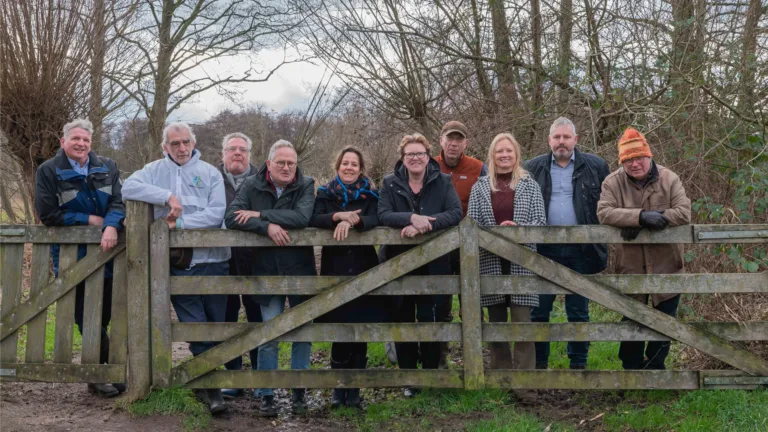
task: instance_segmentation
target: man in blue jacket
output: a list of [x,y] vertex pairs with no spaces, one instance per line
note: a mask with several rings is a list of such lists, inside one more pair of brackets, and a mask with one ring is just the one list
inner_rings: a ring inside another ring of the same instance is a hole
[[[35,208],[42,222],[47,226],[65,226],[90,225],[102,227],[101,247],[105,252],[116,245],[125,215],[125,209],[121,195],[121,184],[117,164],[110,159],[95,154],[91,149],[92,124],[89,120],[78,119],[64,126],[60,149],[55,156],[42,164],[37,170],[35,180]],[[107,363],[109,355],[109,339],[107,330],[111,317],[113,264],[111,260],[105,267],[102,310],[100,363]],[[90,390],[104,397],[114,397],[125,390],[125,384],[88,384]],[[76,288],[75,321],[82,335],[85,285],[83,281]],[[59,265],[59,244],[50,247],[55,272],[58,276]],[[84,244],[78,246],[78,260],[86,256],[87,248]]]
[[[581,152],[576,148],[578,137],[575,126],[568,118],[560,117],[551,124],[548,142],[551,151],[529,161],[526,166],[530,174],[540,185],[547,213],[547,224],[563,226],[572,225],[600,224],[597,217],[597,204],[599,200],[602,182],[610,172],[608,165],[602,158],[592,154]],[[541,244],[537,246],[538,253],[581,274],[593,274],[602,271],[607,266],[607,248],[605,244]],[[581,295],[571,294],[565,296],[565,308],[569,322],[589,322],[588,300]],[[571,369],[586,369],[589,342],[568,342],[567,349]],[[555,295],[540,295],[539,306],[531,310],[531,322],[549,322]],[[536,369],[547,369],[550,349],[549,342],[536,342]]]

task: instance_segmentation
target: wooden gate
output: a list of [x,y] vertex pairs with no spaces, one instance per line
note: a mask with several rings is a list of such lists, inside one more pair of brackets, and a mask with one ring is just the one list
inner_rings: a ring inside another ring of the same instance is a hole
[[[100,250],[101,230],[97,227],[55,227],[2,225],[0,229],[0,262],[2,266],[2,305],[0,309],[0,380],[5,381],[35,381],[48,382],[117,383],[126,381],[127,336],[128,326],[126,303],[127,277],[125,245],[122,241],[108,253]],[[108,364],[99,364],[101,337],[104,271],[104,265],[113,259],[114,263],[110,356]],[[79,365],[73,362],[73,352],[75,301],[75,287],[85,280],[85,303],[82,342]],[[31,244],[31,275],[28,299],[22,301],[22,278],[25,244]],[[51,279],[50,250],[51,244],[60,244],[59,276]],[[53,328],[54,340],[52,352],[46,352],[46,326]],[[87,244],[87,255],[78,262],[78,244]],[[24,349],[20,349],[19,330],[26,326]],[[54,323],[48,324],[49,310],[55,306]],[[23,356],[17,356],[17,351],[23,351]]]
[[[172,247],[271,247],[269,238],[237,231],[213,230],[170,231],[161,220],[151,225],[152,337],[151,379],[154,386],[184,385],[193,388],[276,388],[435,387],[476,389],[486,387],[572,389],[637,389],[752,388],[768,384],[768,362],[729,342],[737,340],[768,340],[768,322],[686,324],[629,298],[626,294],[672,292],[693,293],[768,292],[768,273],[748,274],[716,274],[583,276],[526,249],[517,243],[622,243],[618,229],[605,226],[481,228],[468,218],[458,227],[415,240],[399,239],[399,231],[383,228],[351,234],[344,244],[421,244],[417,247],[356,277],[259,277],[255,276],[169,277],[168,250]],[[621,340],[677,340],[734,366],[736,371],[659,371],[483,370],[482,343],[496,341],[549,341]],[[217,371],[223,363],[275,338],[280,341],[382,342],[387,341],[443,341],[463,343],[462,370],[385,370]],[[482,323],[480,294],[518,294],[522,293],[549,294],[576,293],[632,319],[637,323],[579,323],[557,324],[521,323]],[[462,323],[311,324],[313,319],[362,295],[402,295],[407,294],[462,294]],[[170,323],[170,296],[177,294],[299,294],[316,296],[266,323]],[[715,226],[699,225],[673,228],[660,232],[643,232],[634,243],[767,242],[768,238],[748,233],[767,232],[767,226]],[[539,277],[479,276],[479,247],[532,270]],[[405,276],[408,272],[457,248],[461,255],[461,276]],[[171,358],[172,341],[224,341],[217,346],[174,367]],[[329,232],[310,229],[290,232],[293,246],[338,245]]]

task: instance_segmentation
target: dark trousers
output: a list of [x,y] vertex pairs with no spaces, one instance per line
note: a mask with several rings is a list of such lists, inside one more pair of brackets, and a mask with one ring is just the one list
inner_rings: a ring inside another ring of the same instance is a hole
[[[421,322],[419,323],[442,322],[440,312],[445,306],[445,302],[450,304],[451,296],[447,295],[417,295],[415,296],[396,296],[394,308],[396,312],[395,321],[405,323]],[[416,369],[420,358],[423,369],[438,369],[441,342],[395,342],[399,369]]]
[[[658,370],[665,370],[665,360],[669,353],[671,344],[670,341],[648,341],[646,346],[646,341],[621,341],[619,351],[619,357],[625,370],[635,370],[639,369]],[[680,301],[680,294],[654,306],[654,308],[670,316],[675,317]],[[647,303],[648,299],[648,295],[644,295],[644,302]],[[631,320],[623,316],[622,322]]]
[[[242,298],[242,304],[245,309],[247,319],[249,323],[259,323],[263,322],[262,318],[260,305],[254,301],[252,296],[245,294]],[[227,295],[227,302],[224,321],[230,323],[234,323],[238,322],[239,313],[241,304],[241,295]],[[224,364],[227,370],[241,370],[243,362],[242,356],[239,356]],[[257,370],[258,348],[254,348],[249,352],[251,363],[252,370]]]
[[[227,295],[171,295],[171,301],[180,322],[184,323],[191,322],[224,322],[227,303]],[[176,276],[219,276],[228,275],[229,269],[228,261],[219,263],[198,264],[189,269],[184,270],[171,268],[171,275]],[[215,346],[218,342],[189,342],[189,348],[193,355],[196,356]]]
[[365,369],[367,362],[367,343],[363,342],[335,342],[332,344],[331,355],[331,369]]
[[[113,278],[104,278],[102,307],[101,336],[101,341],[99,362],[102,364],[108,363],[109,353],[109,345],[108,326],[111,319]],[[83,333],[84,311],[85,285],[85,281],[76,286],[75,303],[75,321],[81,334]]]
[[[565,296],[565,306],[568,322],[589,322],[589,301],[583,296],[573,294]],[[570,362],[570,367],[586,367],[590,341],[573,341],[567,343],[567,352]],[[548,254],[548,258],[581,274],[585,274],[586,268],[583,257],[569,256],[573,254],[573,248],[565,248],[563,254]],[[556,296],[542,293],[539,297],[539,306],[532,309],[531,314],[531,322],[548,323]],[[550,342],[535,342],[537,368],[547,368],[550,351]]]

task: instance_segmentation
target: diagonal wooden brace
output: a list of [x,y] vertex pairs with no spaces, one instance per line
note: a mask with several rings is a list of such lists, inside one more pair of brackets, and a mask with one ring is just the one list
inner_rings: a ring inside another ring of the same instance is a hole
[[611,288],[591,280],[528,249],[510,240],[481,229],[480,234],[480,246],[490,252],[517,264],[560,286],[625,316],[675,340],[686,344],[750,374],[768,376],[768,362],[743,349],[735,347],[721,337],[694,327],[647,306]]
[[459,235],[457,227],[446,232],[360,275],[314,297],[298,306],[287,311],[273,319],[250,329],[216,346],[173,369],[171,379],[172,385],[183,385],[217,368],[222,364],[252,349],[289,332],[318,317],[424,265],[459,247]]
[[97,253],[89,254],[70,268],[61,271],[58,277],[23,303],[17,306],[6,315],[0,324],[0,340],[4,339],[25,324],[75,287],[93,273],[125,249],[125,243],[119,243],[107,253],[99,249]]

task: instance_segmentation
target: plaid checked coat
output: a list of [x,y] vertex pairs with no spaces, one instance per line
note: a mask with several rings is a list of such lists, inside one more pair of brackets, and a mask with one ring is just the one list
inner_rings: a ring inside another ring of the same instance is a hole
[[[513,221],[522,226],[541,226],[546,225],[546,212],[540,187],[536,181],[526,174],[518,182],[515,192]],[[493,213],[489,176],[484,176],[479,179],[472,188],[469,201],[468,216],[475,220],[479,226],[492,226],[497,225]],[[500,303],[506,303],[509,296],[512,304],[523,306],[537,307],[539,303],[538,295],[532,294],[506,296],[502,295],[481,295],[481,306],[488,306]],[[479,260],[481,275],[502,275],[500,258],[481,248]],[[510,275],[535,275],[530,271],[525,269],[511,262]],[[524,244],[524,246],[535,252],[536,244]]]

